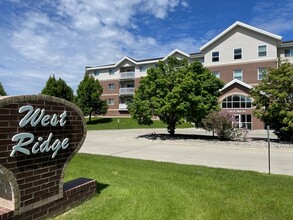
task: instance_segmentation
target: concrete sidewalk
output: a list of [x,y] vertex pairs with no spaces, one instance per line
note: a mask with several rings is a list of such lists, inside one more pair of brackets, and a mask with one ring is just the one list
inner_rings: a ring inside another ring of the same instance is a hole
[[[157,133],[167,134],[166,129],[133,129],[129,130],[114,130],[88,131],[86,140],[79,152],[84,153],[115,156],[120,157],[131,158],[187,164],[202,165],[212,167],[217,167],[244,170],[249,170],[268,173],[268,150],[264,147],[249,147],[223,143],[219,142],[197,141],[172,140],[152,140],[144,138],[136,138],[139,136],[153,133]],[[271,173],[280,174],[293,175],[293,149],[280,149],[272,148],[271,153]],[[195,128],[191,129],[176,129],[176,134],[195,134]],[[259,137],[266,137],[266,131],[259,131],[255,132],[250,132],[248,136]],[[207,134],[204,130],[196,130],[196,134]],[[272,138],[275,135],[271,134]]]

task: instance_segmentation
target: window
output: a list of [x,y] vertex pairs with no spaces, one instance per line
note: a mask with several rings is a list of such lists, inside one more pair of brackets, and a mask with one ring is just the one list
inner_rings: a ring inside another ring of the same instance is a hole
[[249,97],[242,95],[238,94],[240,95],[234,95],[226,97],[222,102],[222,108],[251,108],[251,99]]
[[261,67],[257,69],[258,76],[258,80],[262,80],[264,75],[267,74],[267,68],[263,67]]
[[114,99],[107,99],[107,104],[110,105],[114,105]]
[[260,45],[262,46],[258,46],[258,56],[261,57],[267,56],[267,46],[265,45]]
[[134,83],[127,83],[126,88],[134,88]]
[[214,51],[216,52],[212,52],[212,62],[216,62],[219,61],[219,51]]
[[140,66],[140,72],[146,72],[147,68],[145,65],[141,65],[143,66]]
[[99,74],[99,70],[94,70],[94,76],[98,76]]
[[217,77],[215,78],[220,78],[220,72],[216,71],[211,73]]
[[284,51],[285,57],[293,57],[293,49],[285,49]]
[[242,69],[237,69],[233,71],[233,78],[241,81],[243,80],[243,74]]
[[113,69],[109,69],[109,75],[114,75],[114,73],[115,73]]
[[112,84],[108,84],[108,89],[110,90],[114,90],[115,88],[114,83],[110,83]]
[[242,59],[242,49],[240,48],[236,49],[234,49],[234,59]]
[[241,115],[240,128],[246,128],[250,130],[252,129],[252,119],[251,115]]

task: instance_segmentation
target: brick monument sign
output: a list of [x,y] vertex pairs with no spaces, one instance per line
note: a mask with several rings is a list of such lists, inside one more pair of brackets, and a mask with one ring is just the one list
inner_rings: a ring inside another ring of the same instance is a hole
[[62,99],[43,95],[0,97],[0,219],[38,219],[64,212],[75,205],[83,201],[96,194],[96,180],[81,178],[65,183],[63,181],[64,173],[69,162],[81,147],[85,139],[86,133],[85,121],[81,110],[73,104]]

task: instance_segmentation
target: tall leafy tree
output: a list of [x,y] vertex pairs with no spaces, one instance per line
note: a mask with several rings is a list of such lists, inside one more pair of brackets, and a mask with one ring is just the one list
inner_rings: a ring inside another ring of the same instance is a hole
[[88,74],[85,74],[83,79],[80,83],[77,90],[77,94],[76,101],[77,103],[84,113],[84,114],[89,115],[89,121],[91,121],[92,112],[93,113],[97,113],[95,114],[103,115],[107,113],[108,107],[106,100],[102,100],[101,97],[102,92],[103,94],[103,89],[98,80],[97,80],[92,76]]
[[41,94],[49,95],[57,97],[64,99],[68,101],[73,101],[74,98],[73,91],[70,86],[68,86],[64,80],[60,78],[57,81],[54,75],[51,75],[47,81],[45,86],[41,92]]
[[217,109],[218,105],[217,98],[219,94],[219,89],[223,87],[223,83],[212,74],[208,69],[203,67],[201,63],[197,62],[188,63],[187,59],[181,60],[173,57],[169,57],[166,62],[160,61],[157,66],[157,67],[149,69],[146,77],[142,78],[140,85],[134,96],[133,102],[129,104],[129,110],[133,118],[137,120],[139,124],[152,124],[152,116],[158,116],[163,122],[167,124],[167,129],[170,134],[174,136],[176,126],[185,120],[200,125],[203,118],[211,111]]
[[7,94],[5,90],[4,91],[4,86],[3,88],[1,81],[0,84],[0,96],[6,96]]
[[269,68],[261,83],[252,90],[251,94],[254,100],[253,104],[254,104],[256,108],[253,114],[260,119],[265,123],[271,126],[275,130],[275,134],[282,140],[293,141],[293,64],[286,62],[279,62],[278,68]]

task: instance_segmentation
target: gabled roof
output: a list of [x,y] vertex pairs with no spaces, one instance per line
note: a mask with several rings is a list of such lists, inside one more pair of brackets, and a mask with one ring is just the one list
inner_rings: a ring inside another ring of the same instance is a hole
[[85,69],[88,70],[96,70],[101,69],[114,68],[120,65],[122,62],[127,61],[128,61],[136,65],[143,64],[155,63],[159,61],[161,59],[151,59],[139,61],[133,59],[129,57],[125,56],[116,63],[114,64],[100,66],[94,67],[89,67]]
[[190,55],[184,52],[177,49],[174,50],[167,55],[162,59],[164,61],[169,57],[175,54],[176,53],[178,53],[184,56],[189,58],[190,56]]
[[133,59],[129,57],[126,56],[124,57],[118,61],[115,65],[115,67],[121,64],[122,62],[127,61],[132,62],[130,63],[136,64],[136,61]]
[[164,57],[158,58],[147,59],[143,60],[136,60],[126,56],[124,57],[116,63],[114,64],[106,65],[95,67],[86,67],[86,70],[96,70],[101,69],[114,68],[118,66],[123,62],[127,60],[135,65],[140,65],[152,63],[156,63],[160,61],[161,60],[165,61],[168,57],[173,55],[177,53],[178,53],[188,58],[190,58],[190,55],[184,52],[177,49],[174,50]]
[[282,36],[277,35],[260,29],[246,24],[238,21],[236,21],[236,22],[222,32],[214,38],[208,42],[200,48],[201,51],[205,49],[213,43],[217,41],[219,39],[225,35],[233,29],[239,26],[250,30],[267,36],[275,39],[279,41],[282,39]]
[[225,85],[222,89],[219,90],[222,91],[231,86],[235,84],[238,84],[243,86],[244,87],[249,88],[247,89],[251,89],[254,87],[244,82],[237,79],[235,79],[226,84]]

